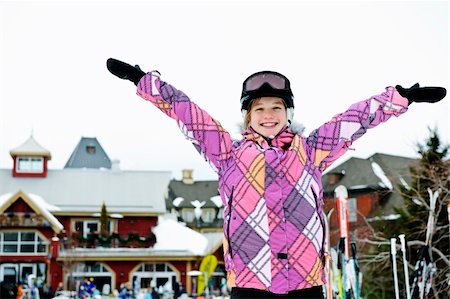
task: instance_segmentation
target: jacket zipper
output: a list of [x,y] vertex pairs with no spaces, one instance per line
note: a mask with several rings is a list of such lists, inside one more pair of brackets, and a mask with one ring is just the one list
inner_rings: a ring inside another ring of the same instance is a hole
[[[325,258],[324,249],[326,236],[326,232],[324,223],[323,216],[319,214],[318,215],[319,219],[321,223],[323,235],[321,250],[321,255],[322,263],[325,264]],[[317,207],[319,207],[318,198],[318,197],[313,188],[311,186],[311,190],[313,194]],[[322,208],[323,210],[323,207]]]
[[227,225],[227,234],[228,248],[228,252],[230,255],[231,258],[232,256],[232,250],[230,234],[230,225],[231,219],[232,205],[234,189],[234,186],[232,186],[230,197],[228,201],[228,205],[229,209],[227,217],[228,222]]

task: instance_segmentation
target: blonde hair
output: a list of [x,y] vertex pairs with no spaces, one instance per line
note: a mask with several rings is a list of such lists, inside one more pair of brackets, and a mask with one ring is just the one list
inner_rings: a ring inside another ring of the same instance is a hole
[[[247,129],[249,128],[251,120],[251,112],[254,107],[261,99],[261,97],[260,97],[252,100],[249,105],[248,109],[246,112],[244,119],[244,128]],[[286,105],[283,99],[280,98],[280,99],[283,103],[283,105]],[[286,107],[286,111],[288,117],[288,110]]]
[[248,129],[251,121],[251,112],[253,108],[261,98],[254,98],[250,103],[248,107],[248,109],[244,118],[244,128],[247,129]]

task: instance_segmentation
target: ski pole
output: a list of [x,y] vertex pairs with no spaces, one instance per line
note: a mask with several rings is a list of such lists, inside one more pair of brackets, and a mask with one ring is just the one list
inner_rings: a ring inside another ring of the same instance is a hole
[[408,262],[406,256],[406,249],[405,234],[400,234],[399,236],[403,258],[403,264],[405,280],[406,298],[407,299],[411,299],[410,287],[409,283],[409,279]]
[[450,203],[448,203],[447,208],[448,216],[449,230],[449,234],[450,232]]
[[425,256],[426,258],[424,264],[424,269],[422,275],[422,283],[419,294],[421,299],[423,299],[428,293],[431,288],[433,271],[434,267],[431,254],[432,240],[434,232],[435,226],[435,211],[437,199],[439,196],[439,191],[433,192],[430,188],[426,188],[429,194],[430,199],[429,214],[428,218],[425,244],[426,242],[426,249]]
[[395,298],[398,299],[399,299],[399,295],[398,278],[397,273],[396,254],[396,238],[391,238],[391,252],[393,267],[394,284],[395,292]]
[[344,237],[341,237],[340,240],[339,244],[339,248],[341,260],[341,266],[342,286],[342,293],[341,297],[342,299],[346,299],[347,284],[346,269],[345,247],[345,243],[346,241]]
[[424,263],[424,255],[425,247],[427,246],[423,245],[419,251],[419,257],[416,263],[413,274],[413,279],[411,289],[411,297],[413,297],[416,289],[416,286],[420,291],[420,285],[422,278]]
[[357,263],[356,253],[357,249],[356,247],[356,243],[351,243],[351,250],[353,259],[353,263],[355,276],[355,295],[354,293],[355,299],[359,299],[359,271]]

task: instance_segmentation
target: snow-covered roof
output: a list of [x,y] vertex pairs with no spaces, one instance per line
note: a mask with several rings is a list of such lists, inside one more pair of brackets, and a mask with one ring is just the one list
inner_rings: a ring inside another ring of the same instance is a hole
[[27,140],[21,145],[11,150],[10,153],[11,156],[14,157],[18,155],[39,156],[43,156],[48,157],[49,161],[51,159],[51,155],[50,151],[41,146],[33,137],[34,136],[30,136],[28,140]]
[[399,214],[390,214],[388,215],[378,216],[370,218],[367,218],[367,221],[370,222],[378,221],[383,220],[383,221],[390,220],[395,220],[401,217],[400,216]]
[[205,202],[204,208],[217,208],[217,204],[210,199],[219,194],[218,189],[218,180],[196,181],[191,184],[186,184],[182,181],[172,180],[169,185],[169,194],[168,198],[167,203],[168,208],[171,208],[175,205],[172,203],[177,197],[181,197],[185,199],[184,201],[177,201],[177,208],[193,208],[191,202],[196,201]]
[[57,211],[58,207],[52,205],[47,203],[43,198],[35,194],[27,194],[20,190],[15,193],[16,194],[8,193],[0,195],[0,213],[2,213],[14,202],[19,198],[22,198],[38,215],[42,215],[50,224],[56,233],[58,233],[62,231],[64,227],[58,220],[50,211]]
[[11,176],[11,170],[0,169],[0,194],[14,193],[21,189],[28,194],[35,194],[45,199],[47,203],[60,209],[52,212],[61,215],[78,213],[82,214],[99,212],[101,206],[104,201],[109,212],[124,214],[163,214],[166,210],[164,198],[170,179],[171,173],[163,171],[127,171],[104,169],[70,169],[48,170],[46,178],[19,178]]
[[221,208],[223,205],[223,203],[220,195],[217,195],[210,198],[210,200],[219,208]]
[[208,245],[206,250],[206,254],[214,254],[215,251],[222,245],[224,236],[222,231],[217,231],[219,232],[203,232],[202,234],[206,237],[208,241]]
[[184,251],[190,252],[194,255],[204,255],[208,246],[208,239],[200,233],[199,233],[172,219],[167,219],[163,217],[159,217],[158,224],[152,230],[156,236],[157,241],[152,250],[161,251],[166,251],[166,252],[183,250]]
[[374,173],[381,181],[380,183],[379,181],[380,186],[385,187],[391,190],[393,189],[393,186],[391,182],[379,164],[373,161],[371,163],[372,169]]

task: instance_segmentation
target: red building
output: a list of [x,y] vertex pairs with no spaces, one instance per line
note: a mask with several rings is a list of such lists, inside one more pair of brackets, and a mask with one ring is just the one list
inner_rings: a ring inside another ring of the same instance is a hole
[[[199,269],[202,259],[208,255],[215,255],[220,262],[212,275],[214,287],[218,287],[224,276],[222,245],[223,208],[218,196],[217,181],[194,181],[190,170],[185,172],[181,181],[171,180],[171,173],[158,171],[122,171],[117,161],[111,161],[96,138],[82,137],[63,169],[48,169],[48,162],[51,158],[50,152],[30,137],[24,144],[10,151],[13,169],[0,169],[0,283],[2,287],[1,298],[7,298],[10,290],[20,281],[25,283],[30,274],[36,276],[36,283],[44,295],[46,288],[52,294],[61,282],[65,290],[77,290],[84,279],[93,280],[100,291],[108,293],[126,283],[132,288],[167,287],[181,283],[190,294],[196,277],[188,275]],[[337,245],[339,234],[335,209],[334,189],[340,185],[347,187],[349,196],[350,239],[362,239],[369,230],[367,223],[395,217],[393,206],[403,206],[402,198],[396,191],[397,184],[407,184],[409,180],[409,168],[416,160],[390,155],[376,154],[368,159],[351,158],[327,172],[322,179],[325,211],[330,217],[331,246]],[[106,209],[102,212],[103,203]]]
[[377,153],[366,159],[357,158],[353,157],[342,163],[336,166],[325,174],[322,179],[324,198],[324,209],[330,220],[330,241],[331,246],[337,246],[339,239],[338,215],[336,206],[335,190],[338,186],[342,185],[346,187],[348,192],[349,227],[350,237],[351,241],[362,240],[372,233],[372,231],[369,225],[377,221],[388,221],[393,218],[397,217],[394,207],[404,207],[403,199],[398,190],[400,185],[407,185],[411,180],[411,175],[408,169],[416,164],[417,160],[409,158]]
[[[122,171],[117,161],[111,161],[96,138],[82,138],[63,169],[48,169],[48,162],[51,158],[51,153],[30,137],[24,144],[10,151],[13,169],[0,169],[0,282],[2,286],[2,298],[6,297],[19,281],[25,283],[30,274],[36,276],[36,284],[42,291],[41,297],[47,293],[53,293],[61,282],[65,290],[77,290],[84,279],[92,280],[100,291],[111,292],[126,283],[132,288],[166,287],[181,283],[190,293],[193,277],[187,275],[189,271],[198,269],[202,258],[209,254],[221,255],[221,245],[213,243],[204,235],[163,216],[167,215],[165,202],[172,173],[160,171]],[[107,209],[102,213],[103,204]],[[186,237],[192,241],[186,243]]]

